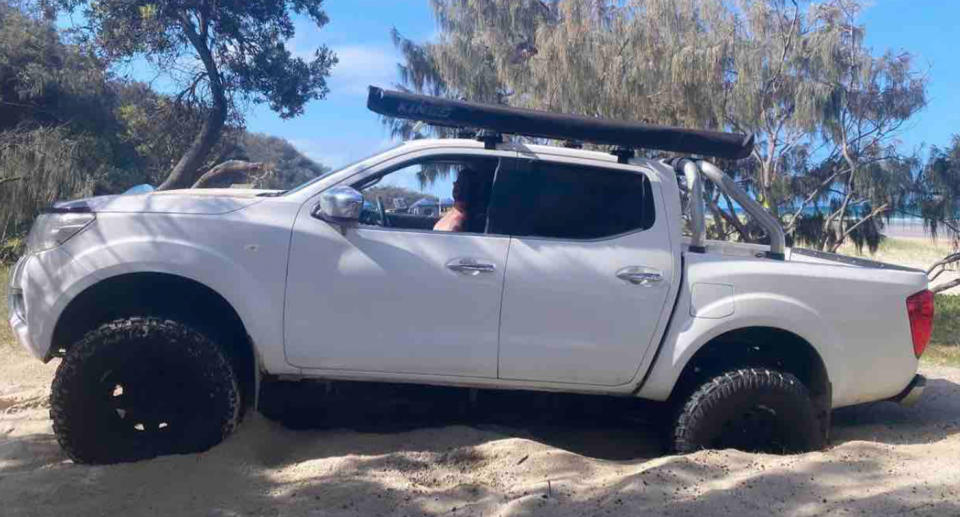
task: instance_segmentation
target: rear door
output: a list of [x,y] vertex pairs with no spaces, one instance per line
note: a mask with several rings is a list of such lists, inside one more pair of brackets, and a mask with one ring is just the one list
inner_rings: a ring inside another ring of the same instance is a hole
[[643,358],[669,316],[668,296],[677,274],[667,223],[659,219],[663,206],[658,185],[635,167],[600,168],[534,159],[520,160],[496,179],[490,224],[492,233],[511,235],[504,288],[500,326],[499,377],[504,379],[611,386],[622,385],[633,379]]

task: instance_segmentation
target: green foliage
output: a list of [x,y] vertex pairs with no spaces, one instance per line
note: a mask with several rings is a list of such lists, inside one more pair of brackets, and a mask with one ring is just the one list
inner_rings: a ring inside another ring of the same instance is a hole
[[[402,89],[478,101],[654,123],[755,133],[757,145],[750,159],[721,164],[783,223],[794,239],[820,248],[835,249],[848,239],[873,247],[881,218],[900,206],[908,189],[915,163],[897,154],[895,132],[925,104],[926,79],[916,72],[910,54],[877,54],[863,43],[864,28],[857,23],[862,0],[829,0],[821,2],[776,0],[430,0],[440,32],[435,41],[419,44],[394,33],[394,42],[405,58],[399,69]],[[757,238],[752,224],[740,224],[736,213],[717,190],[711,190],[707,206],[718,226],[710,231],[719,237]],[[429,132],[414,123],[387,119],[393,134],[416,139]]]
[[943,294],[939,294],[934,297],[935,305],[935,309],[934,326],[931,341],[931,345],[939,345],[960,346],[960,296]]
[[[159,94],[143,83],[116,81],[112,84],[117,92],[117,100],[114,113],[122,126],[116,136],[125,144],[132,147],[143,160],[141,167],[148,172],[148,182],[157,185],[161,183],[191,144],[203,125],[206,112],[204,106]],[[201,164],[200,169],[205,171],[228,157],[244,133],[235,119],[224,131],[223,137],[211,147],[209,155]]]
[[330,171],[329,167],[318,164],[303,155],[288,142],[281,138],[255,133],[244,133],[241,137],[237,148],[233,154],[234,158],[267,164],[268,173],[255,181],[255,188],[276,189],[289,189]]
[[26,245],[25,238],[20,237],[16,237],[1,241],[0,242],[0,271],[2,271],[2,264],[15,262],[18,257],[23,253]]
[[142,182],[142,175],[136,174],[141,160],[118,136],[122,125],[112,112],[118,97],[104,65],[82,46],[63,44],[51,23],[32,16],[4,2],[0,2],[0,147],[0,240],[3,244],[3,261],[18,252],[20,240],[36,213],[43,207],[58,199],[88,195],[108,184]]
[[300,115],[308,101],[324,98],[328,91],[326,78],[338,60],[326,46],[319,46],[309,61],[293,55],[285,44],[295,35],[292,13],[304,14],[320,28],[328,22],[320,0],[201,0],[194,2],[175,0],[45,0],[47,5],[70,12],[82,11],[85,24],[75,30],[81,41],[90,42],[100,57],[109,62],[142,58],[184,88],[176,97],[203,114],[203,121],[193,134],[193,138],[158,189],[189,188],[204,171],[204,165],[219,143],[228,118],[242,123],[242,113],[236,106],[248,103],[266,103],[284,119]]
[[[136,184],[161,182],[191,144],[206,119],[207,110],[202,103],[160,94],[144,84],[111,78],[105,61],[96,57],[84,44],[65,43],[51,23],[0,0],[0,263],[14,259],[22,249],[23,236],[39,210],[57,200],[97,194],[119,193]],[[328,170],[299,154],[291,145],[281,139],[245,133],[236,118],[231,120],[201,168],[234,158],[272,163],[269,173],[258,179],[257,186],[287,189]]]
[[337,59],[327,47],[319,46],[309,61],[293,55],[285,44],[296,33],[291,13],[307,15],[319,28],[329,22],[320,0],[226,0],[189,2],[162,0],[50,0],[50,4],[68,11],[81,11],[88,25],[82,29],[81,36],[92,42],[103,59],[112,60],[143,56],[160,69],[169,69],[185,56],[197,58],[204,66],[192,73],[187,84],[220,82],[228,94],[257,103],[266,103],[284,118],[299,115],[308,101],[323,98],[327,92],[326,77]]
[[915,195],[908,201],[908,205],[915,215],[922,217],[931,233],[936,236],[946,230],[956,244],[960,243],[960,134],[954,134],[950,146],[946,148],[932,147],[925,166],[917,174],[913,191]]
[[70,123],[85,129],[97,130],[109,127],[112,121],[107,106],[111,104],[111,93],[106,86],[104,65],[87,47],[63,45],[53,24],[29,15],[4,1],[0,1],[0,107],[3,115],[0,119],[0,131],[12,128],[26,122],[37,122],[47,125]]
[[922,363],[940,366],[960,367],[960,347],[952,346],[948,345],[944,346],[935,344],[931,344],[926,350],[924,354],[921,358]]
[[82,145],[80,140],[65,129],[55,127],[30,130],[12,130],[0,133],[0,178],[21,178],[0,186],[0,241],[3,245],[4,252],[0,259],[11,259],[11,255],[19,251],[19,237],[23,236],[35,215],[44,207],[59,199],[92,194],[97,171],[90,168],[98,160],[94,154],[96,150]]

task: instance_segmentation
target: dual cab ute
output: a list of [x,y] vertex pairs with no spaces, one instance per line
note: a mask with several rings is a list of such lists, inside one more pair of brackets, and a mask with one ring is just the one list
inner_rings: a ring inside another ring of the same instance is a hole
[[[262,388],[277,379],[407,383],[475,388],[569,392],[668,401],[673,409],[671,444],[679,453],[720,446],[802,452],[825,445],[832,408],[879,400],[914,401],[925,384],[916,367],[932,330],[932,299],[924,272],[786,247],[778,223],[710,162],[686,158],[664,161],[630,158],[634,147],[740,159],[750,152],[753,140],[736,134],[690,131],[444,100],[371,88],[369,107],[381,113],[442,125],[480,128],[478,139],[416,140],[287,191],[185,190],[101,197],[58,203],[37,219],[10,281],[10,322],[20,343],[41,361],[62,357],[51,391],[51,414],[58,441],[74,461],[94,463],[135,460],[160,454],[204,450],[228,436]],[[765,228],[769,245],[705,241],[701,181],[712,180]],[[614,153],[503,141],[503,133],[616,146]],[[434,191],[456,178],[449,193]]]

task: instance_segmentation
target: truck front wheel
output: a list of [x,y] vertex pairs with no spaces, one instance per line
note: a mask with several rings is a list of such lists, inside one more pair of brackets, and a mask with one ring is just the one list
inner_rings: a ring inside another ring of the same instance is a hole
[[237,378],[222,350],[204,335],[178,322],[163,319],[133,317],[107,323],[88,333],[70,348],[58,368],[51,388],[50,405],[54,431],[60,444],[70,458],[79,463],[109,463],[140,460],[164,454],[199,452],[218,443],[236,427],[240,414],[240,395]]
[[792,453],[821,449],[825,442],[825,434],[821,428],[815,406],[806,387],[793,375],[763,368],[746,368],[728,372],[713,378],[696,389],[680,406],[673,434],[673,446],[678,453],[688,453],[703,449],[716,449],[731,448],[748,451],[759,451],[781,453]]

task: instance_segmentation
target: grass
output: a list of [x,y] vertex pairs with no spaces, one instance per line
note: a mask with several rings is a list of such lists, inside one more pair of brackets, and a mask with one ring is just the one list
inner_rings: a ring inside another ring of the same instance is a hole
[[871,255],[865,246],[860,254],[852,243],[845,244],[836,252],[846,255],[868,258],[874,260],[926,270],[930,266],[936,261],[953,252],[953,247],[949,241],[942,239],[936,241],[926,238],[886,238],[881,243],[876,253]]
[[931,339],[931,343],[940,346],[951,346],[960,349],[960,296],[954,295],[938,294],[935,298],[935,313],[933,333]]
[[922,357],[922,361],[928,364],[960,367],[960,296],[943,294],[938,294],[935,298],[935,310],[934,327],[929,346]]
[[953,345],[946,345],[930,344],[921,359],[921,363],[933,365],[942,366],[960,367],[960,347]]

